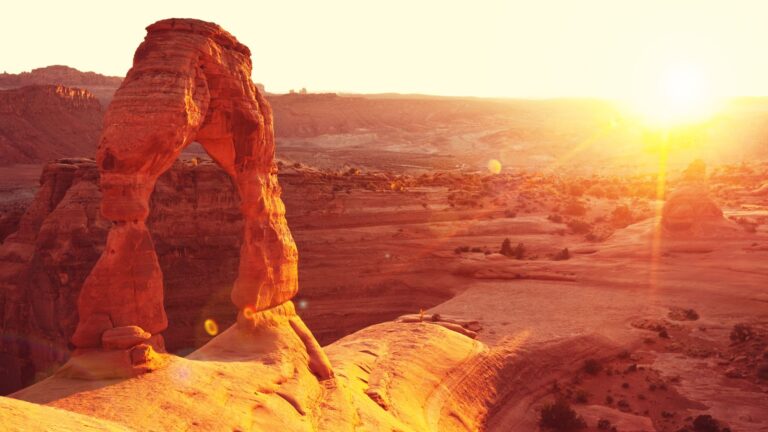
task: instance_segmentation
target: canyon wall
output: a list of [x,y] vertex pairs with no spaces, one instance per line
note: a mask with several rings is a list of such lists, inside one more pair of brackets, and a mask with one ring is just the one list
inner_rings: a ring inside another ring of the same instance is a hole
[[0,90],[0,165],[19,163],[41,163],[53,158],[68,157],[92,154],[101,132],[103,114],[100,103],[93,94],[86,90],[71,88],[60,85],[35,85],[9,90]]
[[[390,191],[390,179],[383,175],[347,175],[284,166],[279,175],[288,216],[300,253],[298,311],[321,343],[325,344],[375,323],[386,321],[439,303],[451,297],[450,291],[434,285],[434,275],[422,276],[418,271],[434,267],[415,249],[406,269],[400,260],[381,260],[389,246],[360,240],[352,231],[362,224],[390,223],[383,212],[372,221],[364,204],[347,201],[357,195],[378,202],[392,202],[394,193],[402,204],[421,199],[419,193]],[[47,164],[41,176],[39,191],[22,218],[19,229],[0,246],[0,331],[4,335],[0,343],[0,380],[4,385],[0,392],[7,393],[48,374],[69,357],[67,344],[77,321],[76,301],[83,283],[104,248],[109,224],[97,211],[101,196],[96,162],[89,159],[63,159]],[[236,311],[228,297],[237,274],[243,220],[239,210],[239,198],[228,175],[213,162],[179,161],[159,179],[152,194],[147,224],[157,251],[165,289],[164,302],[169,324],[164,334],[168,351],[184,355],[211,339],[203,324],[210,318],[223,329],[234,321]],[[424,221],[431,216],[422,208]]]

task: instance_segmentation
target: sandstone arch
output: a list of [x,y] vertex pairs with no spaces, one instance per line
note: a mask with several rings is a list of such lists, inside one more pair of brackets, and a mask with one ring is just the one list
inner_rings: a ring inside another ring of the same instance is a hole
[[211,156],[232,178],[241,198],[244,227],[239,273],[230,297],[241,315],[269,309],[289,301],[297,292],[297,250],[286,222],[274,162],[274,139],[272,113],[268,102],[251,81],[250,50],[217,25],[195,20],[171,19],[157,22],[147,28],[147,36],[135,53],[133,65],[105,114],[104,127],[97,153],[103,195],[101,211],[113,223],[104,252],[83,285],[78,302],[79,323],[71,342],[78,348],[99,348],[103,332],[115,327],[138,326],[152,334],[153,346],[162,348],[161,332],[168,326],[163,304],[162,276],[152,240],[145,224],[149,211],[148,202],[158,177],[171,166],[183,149],[193,141],[199,141]]

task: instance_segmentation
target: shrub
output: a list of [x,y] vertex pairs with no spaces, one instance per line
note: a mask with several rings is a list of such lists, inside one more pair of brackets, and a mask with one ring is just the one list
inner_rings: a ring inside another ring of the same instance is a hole
[[525,255],[525,248],[523,243],[518,243],[514,250],[514,255],[517,260],[521,260],[524,259]]
[[591,231],[591,227],[589,223],[579,219],[572,219],[567,222],[568,228],[575,234],[585,234]]
[[582,389],[578,389],[575,394],[574,398],[575,402],[582,404],[586,404],[588,402],[589,398],[589,394],[586,390]]
[[758,366],[757,371],[757,377],[763,380],[768,380],[768,362],[765,362]]
[[566,260],[570,259],[570,253],[568,248],[564,248],[556,254],[553,258],[556,261]]
[[617,206],[612,212],[611,219],[612,225],[616,228],[624,228],[633,223],[633,215],[631,211],[628,206],[624,205]]
[[567,401],[563,399],[559,399],[553,403],[546,405],[541,409],[539,424],[543,429],[566,432],[580,430],[586,427],[585,421],[572,409]]
[[595,359],[592,358],[585,360],[583,368],[585,372],[591,375],[596,375],[602,370],[602,366],[600,362]]
[[563,211],[564,214],[572,216],[583,216],[587,210],[582,202],[574,200],[567,203],[564,208]]
[[694,431],[699,432],[720,432],[720,427],[719,422],[709,415],[698,415],[693,422],[693,427]]
[[734,325],[734,326],[730,334],[730,339],[735,342],[744,342],[754,337],[754,331],[748,324],[741,323]]
[[509,238],[505,238],[502,243],[500,251],[500,254],[510,257],[513,256],[513,251],[511,246],[511,242]]
[[670,319],[678,321],[694,321],[700,318],[699,314],[693,309],[689,308],[671,307],[668,315]]
[[600,419],[597,423],[597,428],[600,430],[610,430],[612,426],[611,422],[609,420],[605,419]]
[[563,223],[564,221],[562,216],[558,214],[552,214],[548,216],[548,220],[549,220],[555,223]]
[[568,189],[568,193],[573,196],[582,196],[585,192],[585,188],[583,185],[574,183],[570,185]]

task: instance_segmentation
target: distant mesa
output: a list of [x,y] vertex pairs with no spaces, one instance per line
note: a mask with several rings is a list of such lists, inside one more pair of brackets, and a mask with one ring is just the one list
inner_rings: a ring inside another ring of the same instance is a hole
[[19,163],[40,163],[56,158],[92,155],[101,130],[103,112],[99,100],[87,90],[59,85],[40,85],[36,84],[8,90],[0,90],[0,165]]
[[89,88],[90,86],[119,87],[123,79],[122,77],[107,76],[92,72],[83,72],[71,67],[62,65],[54,65],[35,69],[29,72],[23,72],[18,74],[0,73],[0,88],[12,88],[38,84],[47,84],[56,83],[68,86]]

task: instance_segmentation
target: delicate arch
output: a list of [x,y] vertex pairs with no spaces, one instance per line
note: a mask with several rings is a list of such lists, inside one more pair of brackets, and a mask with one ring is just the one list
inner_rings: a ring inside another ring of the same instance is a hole
[[217,25],[200,21],[171,19],[158,22],[147,28],[148,34],[135,53],[133,65],[105,114],[104,129],[96,155],[101,175],[102,214],[113,222],[104,252],[85,282],[78,300],[79,323],[71,342],[78,348],[100,347],[102,333],[111,328],[132,325],[139,326],[153,335],[152,344],[162,349],[161,332],[168,326],[163,304],[162,275],[149,231],[145,223],[149,213],[149,199],[158,177],[170,167],[185,147],[194,141],[200,142],[213,159],[232,177],[240,195],[244,224],[239,271],[231,296],[241,315],[245,309],[256,311],[268,309],[290,300],[297,292],[297,251],[286,222],[274,162],[274,134],[271,108],[251,79],[250,50]]

